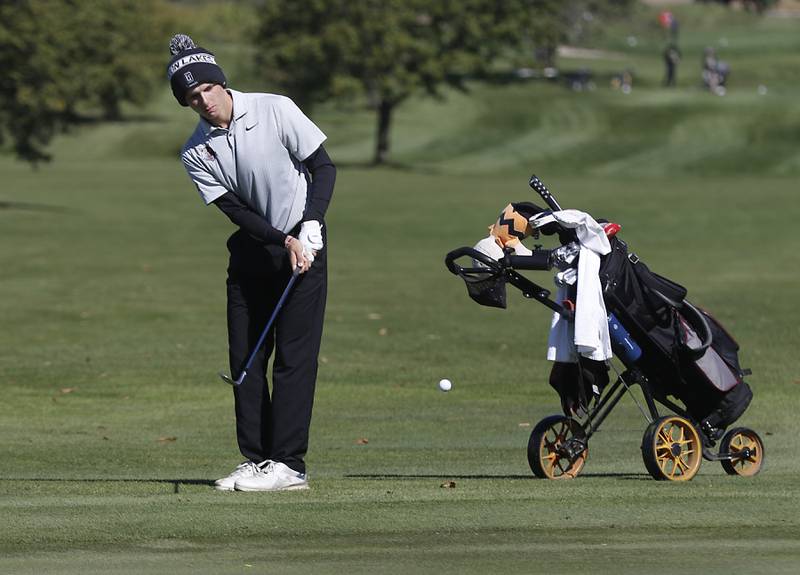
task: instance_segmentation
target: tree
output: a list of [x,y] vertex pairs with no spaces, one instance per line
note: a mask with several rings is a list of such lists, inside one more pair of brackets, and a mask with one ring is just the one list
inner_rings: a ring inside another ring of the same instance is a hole
[[81,99],[101,108],[106,119],[117,119],[121,118],[120,105],[124,102],[140,105],[145,103],[156,85],[163,85],[166,62],[169,56],[165,46],[171,34],[168,28],[168,21],[158,0],[80,0],[81,9],[75,13],[81,33],[77,39],[78,59],[84,63],[79,93]]
[[444,84],[462,88],[466,77],[486,69],[504,49],[524,40],[526,27],[531,21],[531,0],[510,0],[503,2],[488,0],[443,0],[436,2],[421,0],[308,0],[301,11],[290,9],[291,0],[279,0],[265,4],[259,36],[261,64],[270,76],[304,106],[334,97],[349,97],[364,93],[377,113],[377,135],[374,161],[379,164],[387,160],[392,113],[399,103],[420,90],[438,96]]
[[100,108],[106,118],[118,118],[122,102],[143,103],[158,79],[162,78],[166,59],[165,39],[168,35],[160,12],[160,0],[0,0],[0,62],[3,72],[0,76],[0,145],[8,141],[19,158],[32,162],[48,159],[46,147],[54,134],[81,120],[79,109]]
[[377,113],[377,132],[374,161],[380,164],[387,159],[392,115],[397,106],[411,95],[420,91],[435,96],[440,95],[443,86],[448,85],[463,89],[466,78],[486,72],[502,57],[516,57],[521,53],[532,55],[535,44],[553,46],[564,36],[568,22],[562,6],[630,4],[631,0],[582,1],[540,0],[373,0],[306,0],[301,10],[295,9],[293,0],[273,0],[264,4],[258,37],[260,66],[266,75],[303,106],[335,98],[349,98],[365,94]]

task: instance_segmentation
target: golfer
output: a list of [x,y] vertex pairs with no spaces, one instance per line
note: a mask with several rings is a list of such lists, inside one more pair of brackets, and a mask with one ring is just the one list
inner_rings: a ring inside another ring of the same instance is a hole
[[[238,228],[226,242],[230,255],[227,276],[227,319],[231,376],[237,378],[296,267],[301,273],[243,383],[234,389],[237,440],[244,462],[214,484],[218,490],[276,491],[308,488],[304,457],[307,451],[326,295],[326,230],[324,216],[332,196],[336,169],[322,145],[327,136],[288,98],[274,94],[238,92],[227,88],[225,76],[211,52],[196,46],[189,36],[178,34],[170,42],[171,59],[167,69],[172,91],[179,104],[193,109],[201,118],[180,154],[184,165],[205,204],[215,204]],[[265,369],[273,350],[272,391],[270,395]]]

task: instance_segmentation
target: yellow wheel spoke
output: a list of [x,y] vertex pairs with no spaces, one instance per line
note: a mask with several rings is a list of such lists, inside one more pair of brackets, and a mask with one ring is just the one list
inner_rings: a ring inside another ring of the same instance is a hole
[[676,416],[662,418],[653,433],[648,457],[650,462],[656,466],[660,472],[657,478],[679,481],[689,480],[696,472],[699,466],[701,445],[699,436],[691,423],[683,418]]

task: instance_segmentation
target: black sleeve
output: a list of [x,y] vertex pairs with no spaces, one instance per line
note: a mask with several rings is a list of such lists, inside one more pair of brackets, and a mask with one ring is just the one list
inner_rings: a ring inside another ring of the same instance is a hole
[[336,170],[335,166],[322,145],[303,162],[311,174],[311,184],[309,189],[307,205],[302,221],[316,220],[322,222],[333,194],[336,175]]
[[227,192],[213,202],[231,221],[255,239],[266,244],[283,244],[286,238],[286,234],[270,225],[263,216],[254,211],[247,205],[233,192]]

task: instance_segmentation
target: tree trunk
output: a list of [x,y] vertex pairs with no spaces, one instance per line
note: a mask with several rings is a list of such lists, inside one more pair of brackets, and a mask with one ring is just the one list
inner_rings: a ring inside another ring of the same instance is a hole
[[389,135],[392,112],[395,104],[389,100],[381,99],[378,106],[378,118],[377,137],[374,161],[376,165],[382,164],[388,159],[389,145]]

